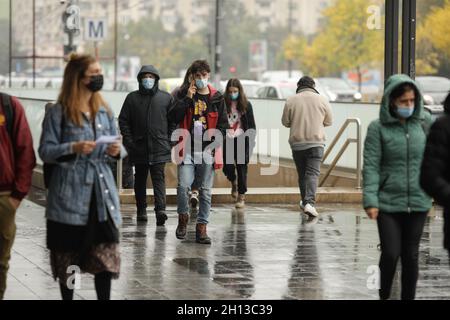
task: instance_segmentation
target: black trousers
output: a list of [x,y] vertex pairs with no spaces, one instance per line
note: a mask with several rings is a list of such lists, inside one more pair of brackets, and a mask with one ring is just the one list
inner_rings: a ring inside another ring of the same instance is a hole
[[236,137],[233,142],[234,148],[234,163],[227,163],[226,157],[224,160],[224,166],[223,171],[225,175],[230,182],[235,182],[237,178],[238,190],[238,194],[247,194],[247,186],[248,164],[243,162],[242,155],[238,155],[238,151],[243,151],[238,149],[238,145]]
[[165,163],[160,164],[151,165],[143,164],[135,164],[135,182],[134,187],[135,193],[136,205],[138,209],[142,209],[147,208],[146,196],[148,172],[150,171],[153,186],[155,202],[155,213],[165,212],[166,208],[166,198],[165,175]]
[[[228,165],[224,165],[224,172],[227,178],[230,182],[235,182],[237,178],[238,189],[238,193],[243,195],[247,193],[247,183],[248,165],[246,164],[226,164]],[[237,175],[236,173],[237,170]]]
[[415,298],[416,288],[419,272],[418,262],[420,241],[426,220],[427,213],[384,213],[380,212],[377,220],[379,235],[381,243],[381,256],[379,265],[380,269],[380,289],[379,293],[382,300],[389,299],[398,259],[401,258],[402,269],[401,276],[401,296],[402,300],[412,300]]
[[133,166],[130,161],[129,157],[125,157],[127,158],[123,159],[122,166],[122,187],[125,189],[132,189],[134,184],[133,175]]

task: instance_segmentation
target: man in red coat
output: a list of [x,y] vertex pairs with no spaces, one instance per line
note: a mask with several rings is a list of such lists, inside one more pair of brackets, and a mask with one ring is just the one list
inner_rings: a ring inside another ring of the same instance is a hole
[[10,255],[15,235],[16,228],[15,223],[15,213],[21,202],[29,191],[31,185],[32,173],[36,163],[31,133],[28,125],[23,107],[17,99],[0,93],[0,300],[3,298],[6,287],[6,281],[9,264]]

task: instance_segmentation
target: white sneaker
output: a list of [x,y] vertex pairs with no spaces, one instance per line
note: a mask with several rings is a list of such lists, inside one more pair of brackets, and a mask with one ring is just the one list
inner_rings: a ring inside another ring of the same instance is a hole
[[304,204],[303,206],[303,201],[300,201],[299,205],[302,210],[306,209],[305,208]]
[[313,217],[318,217],[319,215],[317,211],[312,205],[308,204],[307,203],[304,209],[304,212],[309,215]]

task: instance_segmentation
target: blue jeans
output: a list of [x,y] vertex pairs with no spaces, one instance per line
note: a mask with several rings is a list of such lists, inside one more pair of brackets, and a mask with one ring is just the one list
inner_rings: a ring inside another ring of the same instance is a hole
[[199,192],[200,196],[199,203],[199,211],[197,217],[197,223],[207,224],[208,222],[211,207],[212,191],[214,176],[213,158],[209,155],[206,157],[210,157],[206,162],[202,160],[200,165],[195,163],[200,163],[199,159],[201,159],[201,154],[194,154],[195,164],[191,154],[187,153],[182,165],[178,165],[178,176],[177,199],[178,214],[188,214],[189,210],[189,193],[193,182],[196,175],[198,174],[200,186]]

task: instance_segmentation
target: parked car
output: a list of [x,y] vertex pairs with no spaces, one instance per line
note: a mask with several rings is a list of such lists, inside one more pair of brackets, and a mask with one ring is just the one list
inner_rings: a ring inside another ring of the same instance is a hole
[[425,111],[430,113],[433,122],[437,119],[445,114],[444,106],[442,105],[425,105],[424,107]]
[[359,102],[362,98],[362,94],[355,89],[344,79],[338,78],[326,77],[328,78],[317,78],[315,83],[319,83],[321,87],[323,87],[326,95],[327,95],[330,101],[335,102]]
[[261,87],[257,91],[257,97],[265,99],[285,99],[296,94],[297,86],[295,82],[281,82],[277,83],[268,83]]
[[287,81],[293,81],[297,82],[304,75],[302,71],[298,70],[292,70],[290,76],[288,70],[267,70],[269,71],[265,71],[262,75],[261,81],[267,83],[273,83]]
[[[283,81],[285,82],[271,83],[266,84],[257,90],[257,98],[270,99],[286,99],[292,96],[296,95],[297,87],[297,81]],[[320,84],[316,82],[316,90],[329,101],[329,97],[326,94],[324,88]]]
[[[262,87],[264,83],[257,81],[252,80],[248,80],[242,79],[244,80],[240,80],[247,97],[250,98],[256,98],[258,89]],[[225,91],[228,81],[221,81],[221,87],[220,89],[222,93]]]
[[427,105],[442,105],[445,99],[450,91],[450,79],[443,77],[425,76],[415,77],[424,97],[425,103]]

